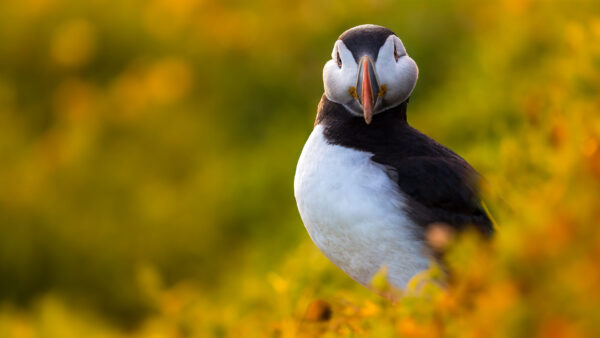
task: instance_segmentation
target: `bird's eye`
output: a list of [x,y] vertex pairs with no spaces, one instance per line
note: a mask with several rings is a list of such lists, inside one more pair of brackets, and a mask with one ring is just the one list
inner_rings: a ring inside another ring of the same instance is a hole
[[395,44],[394,47],[394,57],[396,62],[397,62],[400,56],[399,55],[397,51],[397,48]]
[[342,66],[342,61],[340,57],[339,52],[336,53],[337,59],[337,64],[340,69]]

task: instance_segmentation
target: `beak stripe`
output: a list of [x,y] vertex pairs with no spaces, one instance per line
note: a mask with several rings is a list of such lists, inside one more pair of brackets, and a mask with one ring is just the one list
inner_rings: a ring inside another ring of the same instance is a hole
[[364,119],[367,124],[370,124],[372,120],[374,100],[372,86],[371,78],[374,74],[372,72],[372,68],[369,61],[368,57],[364,57],[363,60],[361,95],[362,102]]

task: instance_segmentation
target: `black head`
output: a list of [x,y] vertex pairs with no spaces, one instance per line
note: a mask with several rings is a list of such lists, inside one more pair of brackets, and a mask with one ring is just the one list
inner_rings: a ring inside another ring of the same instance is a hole
[[342,33],[338,39],[339,40],[343,41],[346,46],[351,52],[356,62],[358,62],[362,55],[368,55],[376,62],[379,51],[389,36],[396,34],[389,29],[381,26],[373,25],[361,25],[349,29]]
[[370,25],[361,25],[345,31],[336,42],[332,54],[332,59],[327,62],[323,71],[325,94],[329,100],[343,105],[350,114],[364,118],[366,123],[370,124],[374,115],[403,103],[410,95],[416,83],[418,75],[418,69],[415,62],[408,56],[400,39],[390,30],[382,26]]

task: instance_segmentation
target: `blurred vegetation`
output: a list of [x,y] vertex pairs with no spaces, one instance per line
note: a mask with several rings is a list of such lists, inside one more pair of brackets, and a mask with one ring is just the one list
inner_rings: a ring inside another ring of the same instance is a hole
[[[512,337],[600,337],[600,149],[600,7],[596,1],[475,0],[445,1],[277,1],[129,0],[3,0],[0,9],[0,337],[215,336],[303,336],[324,335]],[[296,160],[309,133],[322,90],[321,70],[338,35],[346,29],[365,22],[388,26],[399,35],[420,67],[420,79],[409,106],[410,123],[460,153],[486,177],[497,193],[490,194],[490,205],[502,224],[494,241],[487,246],[468,234],[452,246],[447,259],[452,281],[446,289],[418,277],[399,304],[391,304],[352,281],[325,259],[310,242],[297,214],[292,188]]]

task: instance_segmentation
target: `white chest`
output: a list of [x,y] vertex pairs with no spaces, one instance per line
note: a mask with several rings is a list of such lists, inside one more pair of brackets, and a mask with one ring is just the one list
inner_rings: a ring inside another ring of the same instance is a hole
[[402,289],[413,275],[428,267],[428,258],[423,245],[415,236],[416,227],[406,215],[404,197],[386,173],[382,166],[369,160],[372,154],[328,143],[323,134],[323,126],[316,126],[306,143],[299,160],[294,183],[295,195],[301,217],[310,236],[319,249],[335,264],[360,283],[367,285],[373,276],[381,267],[386,266],[390,283]]

